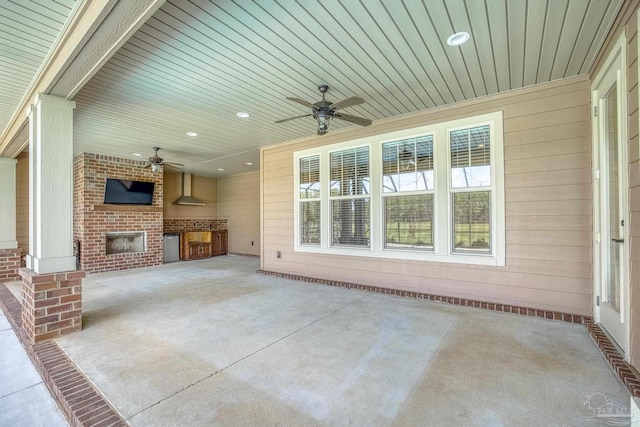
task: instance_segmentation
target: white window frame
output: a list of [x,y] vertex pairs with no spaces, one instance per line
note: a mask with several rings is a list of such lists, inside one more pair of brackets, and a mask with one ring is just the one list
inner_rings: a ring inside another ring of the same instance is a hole
[[[327,182],[325,187],[322,186],[322,177],[321,180],[321,196],[324,190],[328,192],[327,196],[328,200],[327,205],[328,210],[327,214],[328,221],[327,225],[328,231],[329,245],[332,249],[341,248],[364,249],[369,251],[371,244],[371,239],[368,246],[348,245],[333,244],[332,226],[333,228],[332,211],[332,202],[336,200],[344,200],[369,199],[370,207],[370,211],[372,207],[371,203],[372,199],[371,191],[374,184],[371,168],[372,164],[371,159],[372,155],[371,150],[372,149],[371,144],[366,144],[349,147],[345,147],[338,149],[327,150],[327,163],[324,165],[328,172],[327,175]],[[369,165],[369,194],[342,195],[336,196],[331,196],[330,185],[330,161],[331,154],[347,150],[352,150],[357,151],[357,148],[368,147]],[[322,160],[320,164],[321,172],[323,168]],[[323,207],[322,196],[321,197],[321,210]],[[370,229],[370,234],[372,234],[373,229]],[[321,222],[321,227],[325,224]],[[370,221],[372,216],[370,212]]]
[[[321,197],[309,198],[300,198],[300,186],[298,186],[297,193],[297,206],[299,210],[303,203],[309,203],[320,202],[322,205]],[[302,232],[302,225],[301,221],[296,229],[298,234],[298,238],[300,242],[300,245],[315,247],[317,247],[321,244],[311,243],[307,243],[301,242]],[[313,157],[318,155],[313,153],[312,155],[299,157],[297,165],[298,167],[298,174],[296,179],[299,185],[300,181],[300,177],[299,173],[300,161],[303,159]],[[320,194],[322,194],[322,185],[320,188]],[[320,159],[318,159],[319,169],[320,167]],[[320,222],[322,227],[322,216]],[[300,221],[300,218],[297,219]]]
[[[400,251],[410,253],[419,251],[425,253],[432,254],[436,254],[436,236],[438,230],[432,226],[432,238],[434,249],[393,248],[385,248],[385,235],[386,231],[385,222],[385,198],[390,197],[424,195],[432,195],[433,199],[433,223],[438,224],[437,205],[437,194],[436,192],[438,179],[436,175],[436,136],[435,132],[423,132],[415,133],[415,131],[412,135],[400,138],[396,137],[382,139],[379,141],[378,156],[379,161],[378,165],[380,176],[380,181],[378,185],[380,188],[380,200],[379,200],[381,212],[380,225],[380,247],[382,251],[391,251],[395,252]],[[403,191],[385,193],[383,189],[384,177],[380,170],[382,170],[383,145],[386,143],[426,136],[432,136],[432,161],[434,166],[433,175],[434,186],[433,190]]]
[[[504,165],[503,118],[502,110],[491,113],[418,127],[300,151],[294,153],[294,251],[299,252],[407,260],[499,266],[505,266],[505,246]],[[415,250],[404,248],[384,248],[384,216],[382,162],[382,143],[419,136],[433,133],[434,173],[434,206],[433,251]],[[452,242],[452,229],[453,225],[449,133],[453,130],[489,124],[491,135],[491,186],[481,188],[491,191],[492,200],[491,209],[491,254],[454,253]],[[370,161],[370,247],[341,247],[331,246],[331,231],[329,189],[329,153],[368,145]],[[320,154],[321,210],[321,242],[319,246],[300,245],[299,158]]]

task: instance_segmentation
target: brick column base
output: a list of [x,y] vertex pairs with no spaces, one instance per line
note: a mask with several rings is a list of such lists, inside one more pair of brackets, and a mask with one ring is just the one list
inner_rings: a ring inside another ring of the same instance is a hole
[[13,281],[21,280],[18,274],[18,269],[20,268],[21,258],[21,248],[14,248],[12,249],[0,249],[0,282]]
[[34,343],[41,341],[58,337],[65,334],[82,330],[82,278],[86,275],[82,270],[39,275],[27,268],[21,268],[17,271],[22,278],[22,324],[25,331]]

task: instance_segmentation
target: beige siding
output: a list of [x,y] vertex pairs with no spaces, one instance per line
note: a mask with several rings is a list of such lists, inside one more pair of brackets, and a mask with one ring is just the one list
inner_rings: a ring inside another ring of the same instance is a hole
[[29,156],[28,152],[22,152],[17,158],[18,162],[16,168],[16,230],[18,245],[21,249],[22,253],[28,253],[29,249]]
[[628,152],[630,197],[629,201],[630,209],[630,261],[629,270],[630,276],[630,356],[631,364],[640,370],[640,166],[638,128],[640,117],[638,107],[638,38],[636,13],[633,14],[627,25],[627,36],[628,40],[627,57],[628,72],[627,76],[628,100],[629,127],[628,131],[629,143],[629,148]]
[[[591,151],[589,109],[590,95],[588,81],[584,76],[493,96],[379,122],[367,128],[352,128],[264,149],[262,153],[262,181],[263,247],[262,266],[266,270],[408,290],[475,299],[590,315],[592,290],[591,269],[591,202],[590,165]],[[494,267],[298,253],[293,251],[293,152],[304,149],[411,127],[503,110],[505,139],[506,238],[507,267]],[[283,253],[279,260],[275,255],[277,250]]]
[[627,35],[629,42],[627,52],[628,76],[628,86],[629,142],[628,159],[629,163],[630,209],[630,298],[631,306],[630,317],[631,333],[630,348],[631,362],[636,368],[640,368],[640,178],[640,167],[638,128],[640,118],[638,108],[638,47],[637,18],[635,12],[628,24]]
[[622,31],[626,31],[627,47],[626,51],[627,69],[627,91],[628,133],[629,193],[629,261],[630,305],[630,339],[629,350],[630,362],[635,368],[640,369],[640,153],[640,141],[639,134],[640,116],[638,108],[638,36],[637,15],[640,5],[640,1],[634,0],[625,3],[613,29],[608,35],[606,47],[600,53],[591,73],[594,77],[603,65],[612,48],[613,44],[618,40]]
[[260,255],[260,173],[256,171],[218,179],[217,185],[218,203],[218,216],[227,219],[228,225],[229,252],[250,255]]
[[204,206],[193,206],[173,205],[172,203],[182,195],[182,177],[180,173],[165,172],[163,177],[164,185],[164,219],[208,219],[218,217],[217,206],[217,180],[213,178],[192,175],[192,196],[207,204]]

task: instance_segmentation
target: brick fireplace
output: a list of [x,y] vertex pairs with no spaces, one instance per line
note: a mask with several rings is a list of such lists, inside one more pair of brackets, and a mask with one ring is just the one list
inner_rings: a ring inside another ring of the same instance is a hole
[[[76,156],[74,160],[74,238],[77,242],[80,268],[87,272],[118,270],[163,264],[162,242],[163,228],[163,175],[144,168],[145,163],[113,157],[83,153]],[[152,205],[109,205],[103,203],[106,177],[122,179],[154,182],[155,186]]]

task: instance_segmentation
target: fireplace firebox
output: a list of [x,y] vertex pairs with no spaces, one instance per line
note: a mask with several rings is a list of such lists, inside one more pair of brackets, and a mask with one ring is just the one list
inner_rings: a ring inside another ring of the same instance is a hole
[[125,232],[116,232],[106,233],[106,255],[128,253],[141,253],[146,251],[146,231],[127,231]]

